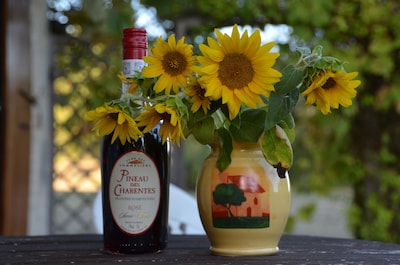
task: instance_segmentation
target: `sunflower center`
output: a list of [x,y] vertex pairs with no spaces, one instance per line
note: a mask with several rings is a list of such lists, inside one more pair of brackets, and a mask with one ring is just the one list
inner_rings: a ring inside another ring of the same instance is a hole
[[165,112],[161,114],[161,120],[165,121],[166,122],[170,122],[171,118],[171,115],[168,113]]
[[120,114],[116,113],[110,113],[108,114],[110,118],[116,121],[118,120],[118,115]]
[[184,55],[178,52],[175,51],[166,53],[162,61],[162,66],[166,73],[172,76],[176,76],[182,74],[186,69],[188,63]]
[[237,53],[233,53],[231,54],[226,54],[223,60],[219,64],[218,77],[222,84],[226,86],[231,89],[239,89],[244,87],[248,85],[253,79],[254,74],[254,70],[251,62],[245,55]]
[[332,78],[330,76],[322,86],[323,89],[328,90],[334,87],[335,87],[336,83],[336,81]]
[[196,96],[201,99],[203,99],[206,97],[204,96],[206,91],[204,91],[206,90],[202,88],[201,85],[195,85],[194,88],[196,92]]

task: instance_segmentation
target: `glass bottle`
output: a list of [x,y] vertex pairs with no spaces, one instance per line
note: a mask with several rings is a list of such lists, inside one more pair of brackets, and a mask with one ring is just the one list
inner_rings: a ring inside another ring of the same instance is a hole
[[[123,146],[118,138],[111,144],[112,133],[102,138],[101,154],[102,195],[103,207],[103,230],[105,251],[111,253],[140,253],[160,251],[166,247],[168,234],[168,208],[170,164],[170,145],[168,141],[162,145],[162,140],[158,133],[159,125],[132,143],[126,142]],[[140,71],[144,65],[142,58],[147,52],[147,38],[145,29],[129,28],[123,30],[123,71],[126,77],[132,76],[135,71]]]

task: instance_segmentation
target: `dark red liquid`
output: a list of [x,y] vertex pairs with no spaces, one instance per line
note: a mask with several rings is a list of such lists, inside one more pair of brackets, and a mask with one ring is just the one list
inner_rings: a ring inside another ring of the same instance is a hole
[[[169,198],[170,150],[169,143],[162,144],[161,139],[158,134],[158,126],[152,131],[147,133],[141,138],[136,141],[122,145],[118,139],[111,145],[112,134],[104,137],[102,142],[101,151],[101,163],[102,184],[104,247],[106,252],[117,253],[135,253],[156,252],[166,248],[168,237],[168,202]],[[132,235],[121,230],[115,222],[112,216],[109,198],[109,180],[115,162],[125,153],[131,151],[142,151],[152,158],[159,172],[161,187],[161,192],[160,205],[155,219],[151,226],[145,231],[139,234]]]

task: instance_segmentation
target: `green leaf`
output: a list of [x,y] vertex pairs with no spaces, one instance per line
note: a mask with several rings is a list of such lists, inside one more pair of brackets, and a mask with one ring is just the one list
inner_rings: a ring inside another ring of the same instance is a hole
[[287,94],[288,93],[292,90],[297,88],[302,82],[303,80],[304,70],[301,70],[297,69],[292,65],[287,65],[282,71],[282,77],[280,81],[280,82],[275,85],[275,93],[281,95]]
[[289,93],[284,95],[280,95],[274,92],[272,92],[269,99],[267,116],[265,126],[266,130],[273,128],[277,123],[289,115],[295,107],[299,97],[299,89],[293,89]]
[[240,141],[251,142],[257,142],[261,134],[264,130],[264,126],[266,117],[266,111],[263,109],[245,109],[240,115],[240,119],[238,115],[232,122],[229,128],[229,130],[233,138]]
[[291,129],[295,128],[295,120],[292,113],[290,113],[281,121],[285,122],[285,123],[287,127],[287,128]]
[[139,79],[140,87],[142,88],[140,88],[143,94],[143,95],[150,96],[154,93],[153,90],[155,79],[151,78],[142,78],[144,79]]
[[207,118],[202,119],[192,125],[192,133],[196,140],[200,143],[206,145],[206,144],[210,144],[213,142],[214,138],[214,121],[211,117],[207,117]]
[[228,130],[222,127],[223,128],[217,129],[219,154],[217,160],[216,165],[220,172],[222,172],[230,165],[231,161],[231,154],[233,149],[232,138]]
[[264,155],[266,159],[269,163],[275,167],[280,167],[286,170],[290,168],[292,164],[293,156],[292,148],[289,140],[283,129],[278,126],[274,126],[276,127],[270,129],[266,131],[261,140],[260,145]]
[[311,54],[311,50],[307,47],[297,47],[296,50],[297,51],[301,54],[302,58],[304,56],[307,56]]
[[285,132],[290,142],[293,143],[295,138],[295,122],[292,113],[289,113],[284,119],[278,122],[278,124]]

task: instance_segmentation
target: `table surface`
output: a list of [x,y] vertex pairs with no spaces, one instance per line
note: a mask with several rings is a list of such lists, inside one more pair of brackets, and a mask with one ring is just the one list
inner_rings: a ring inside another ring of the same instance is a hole
[[102,235],[57,235],[55,236],[30,236],[22,237],[0,236],[0,264],[133,264],[137,265],[144,264],[197,264],[201,265],[220,264],[302,264],[400,264],[400,245],[379,242],[358,240],[303,236],[284,235],[279,244],[280,250],[277,254],[270,256],[240,257],[233,257],[215,256],[210,254],[208,239],[204,236],[187,235],[183,236],[170,235],[167,248],[161,253],[126,255],[112,255],[104,253],[102,249]]

